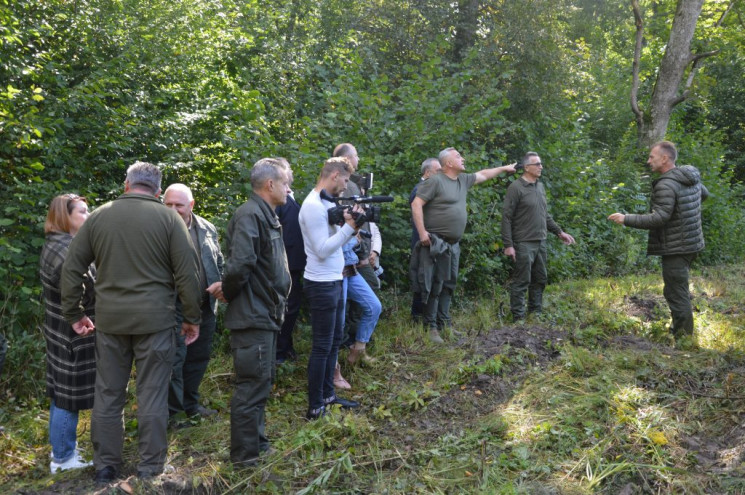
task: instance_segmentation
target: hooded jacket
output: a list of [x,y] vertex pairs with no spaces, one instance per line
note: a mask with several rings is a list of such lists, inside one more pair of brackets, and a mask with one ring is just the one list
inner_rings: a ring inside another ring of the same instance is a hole
[[701,216],[701,204],[708,196],[708,191],[701,181],[699,172],[694,166],[686,165],[675,167],[663,174],[652,183],[651,210],[649,214],[629,214],[625,216],[624,224],[630,227],[649,230],[647,255],[667,255],[696,253],[703,250],[704,244]]

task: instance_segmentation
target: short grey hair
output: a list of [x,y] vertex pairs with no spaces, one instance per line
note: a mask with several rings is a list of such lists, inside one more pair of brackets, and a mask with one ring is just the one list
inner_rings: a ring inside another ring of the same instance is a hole
[[439,153],[438,158],[439,162],[443,165],[445,164],[451,152],[455,151],[455,149],[456,148],[450,147],[444,149]]
[[440,162],[438,158],[431,157],[426,159],[422,162],[421,169],[421,175],[423,175],[427,172],[431,170],[435,165],[436,164],[440,164]]
[[539,154],[535,152],[531,151],[529,151],[523,156],[522,161],[521,160],[522,165],[526,165],[531,157],[539,157]]
[[282,157],[274,157],[273,159],[278,161],[285,169],[289,181],[291,184],[294,180],[293,171],[289,162],[286,158]]
[[278,181],[286,177],[286,169],[284,164],[280,161],[274,158],[262,158],[253,165],[250,176],[251,186],[254,191],[260,190],[268,180]]
[[158,194],[161,188],[162,172],[156,165],[146,162],[137,161],[127,169],[126,180],[130,188],[140,188],[148,190],[154,195]]
[[675,163],[677,159],[678,153],[674,143],[667,141],[662,141],[655,143],[652,147],[652,149],[659,148],[664,154],[668,156],[672,163]]

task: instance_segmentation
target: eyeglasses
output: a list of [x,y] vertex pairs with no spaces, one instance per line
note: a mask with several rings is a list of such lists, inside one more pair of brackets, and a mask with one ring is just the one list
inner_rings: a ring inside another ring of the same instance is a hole
[[527,163],[523,166],[529,166],[533,165],[536,166],[543,167],[543,166],[542,162],[538,161],[540,162],[531,163]]

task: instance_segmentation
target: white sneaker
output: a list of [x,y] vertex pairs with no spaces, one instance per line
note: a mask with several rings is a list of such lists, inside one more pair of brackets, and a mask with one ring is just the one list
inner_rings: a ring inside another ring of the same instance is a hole
[[85,468],[93,465],[92,461],[88,462],[83,460],[80,456],[77,450],[74,455],[69,459],[62,463],[58,463],[52,460],[50,464],[50,470],[52,474],[68,470]]

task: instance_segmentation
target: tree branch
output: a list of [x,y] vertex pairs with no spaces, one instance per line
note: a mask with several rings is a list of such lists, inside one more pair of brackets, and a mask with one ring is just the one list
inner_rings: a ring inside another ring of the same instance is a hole
[[722,24],[725,18],[732,9],[736,3],[738,1],[736,0],[732,0],[724,11],[715,25],[715,27],[720,27]]
[[695,63],[704,58],[705,58],[716,55],[721,51],[719,50],[713,50],[713,51],[696,54],[695,55],[691,54],[691,61]]
[[638,126],[642,130],[644,123],[643,112],[640,110],[638,102],[638,93],[640,82],[640,64],[643,36],[643,21],[638,0],[631,0],[635,20],[636,30],[636,40],[632,68],[632,77],[633,79],[630,100],[632,110],[635,115]]
[[[713,51],[696,54],[691,54],[689,63],[692,62],[692,65],[688,75],[684,89],[681,95],[672,102],[672,106],[675,106],[689,97],[692,85],[699,66],[699,61],[705,58],[718,54],[720,50],[713,50]],[[729,4],[716,23],[714,27],[720,27],[727,15],[732,9],[738,0],[732,0]]]
[[688,98],[699,65],[699,61],[705,58],[718,54],[720,50],[716,50],[708,52],[702,53],[691,56],[692,65],[687,78],[684,90],[680,96],[673,101],[672,106],[676,105]]

